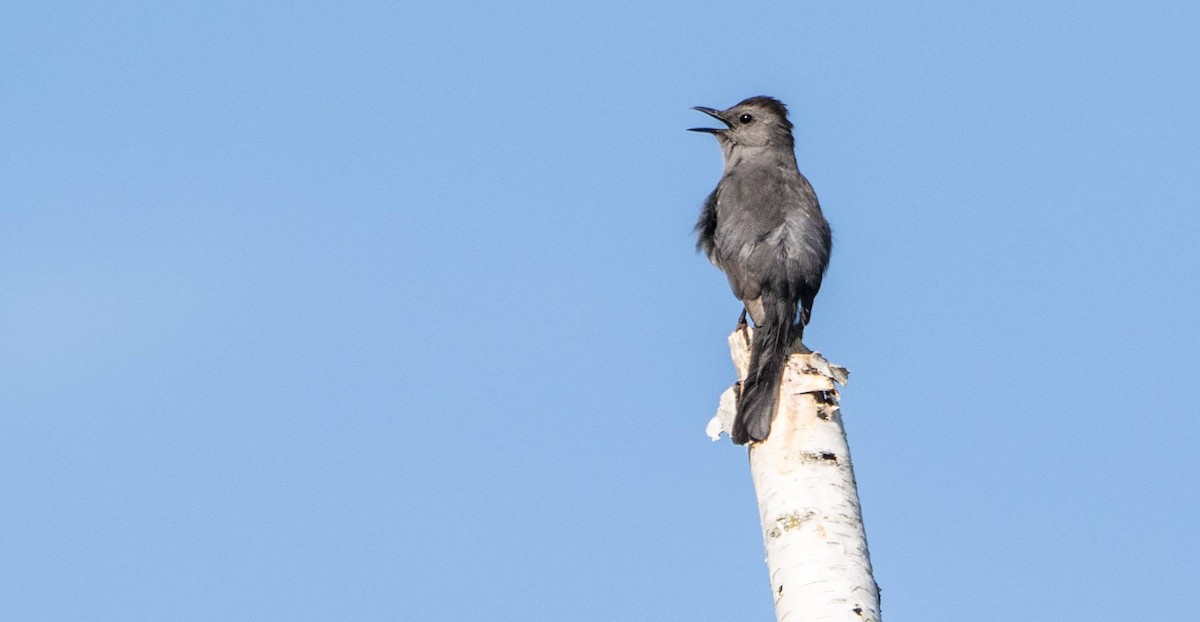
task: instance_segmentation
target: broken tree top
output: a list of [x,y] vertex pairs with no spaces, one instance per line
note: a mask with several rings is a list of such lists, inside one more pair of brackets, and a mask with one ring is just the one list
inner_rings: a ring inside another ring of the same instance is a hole
[[[835,384],[845,386],[848,380],[849,370],[827,360],[818,352],[806,353],[799,350],[792,354],[785,369],[781,390],[790,393],[836,392]],[[737,388],[736,384],[722,393],[716,414],[709,423],[705,431],[714,442],[723,433],[729,436],[736,412]],[[739,378],[744,378],[747,373],[750,355],[749,343],[753,328],[746,327],[734,331],[728,338],[732,359]]]

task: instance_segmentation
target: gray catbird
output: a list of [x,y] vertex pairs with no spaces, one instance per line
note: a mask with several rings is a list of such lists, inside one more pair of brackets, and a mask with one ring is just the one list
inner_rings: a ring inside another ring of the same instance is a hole
[[743,322],[747,311],[755,325],[748,375],[742,384],[731,438],[738,444],[764,440],[768,436],[777,405],[782,373],[793,343],[801,339],[831,254],[831,233],[810,183],[798,170],[787,108],[778,100],[764,96],[751,97],[726,110],[694,107],[722,122],[726,128],[692,128],[716,136],[723,154],[724,172],[715,190],[708,196],[695,228],[698,235],[697,247],[726,274],[735,295],[744,303]]

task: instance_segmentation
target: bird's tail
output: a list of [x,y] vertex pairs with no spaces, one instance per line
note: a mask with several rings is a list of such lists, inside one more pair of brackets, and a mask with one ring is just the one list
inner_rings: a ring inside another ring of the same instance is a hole
[[765,319],[762,326],[756,326],[752,340],[748,374],[742,385],[732,432],[733,441],[738,445],[765,440],[769,434],[778,404],[778,394],[784,368],[788,359],[794,340],[800,336],[801,325],[796,322],[797,303],[785,295],[783,300],[772,300],[773,296],[764,295],[762,299]]

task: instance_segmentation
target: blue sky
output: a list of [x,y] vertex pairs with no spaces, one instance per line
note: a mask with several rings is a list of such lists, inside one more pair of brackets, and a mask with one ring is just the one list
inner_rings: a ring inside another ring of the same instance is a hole
[[724,341],[740,310],[719,272],[692,251],[691,224],[721,170],[715,141],[683,130],[705,122],[690,106],[726,107],[749,95],[771,94],[790,104],[800,160],[835,230],[835,256],[805,341],[854,372],[842,400],[886,620],[1134,619],[1184,614],[1200,572],[1197,409],[1200,205],[1200,6],[1193,3],[944,3],[883,7],[870,3],[548,3],[471,4],[43,3],[0,10],[0,160],[0,610],[18,620],[771,620],[771,602],[744,449],[709,442],[702,432],[732,374]]

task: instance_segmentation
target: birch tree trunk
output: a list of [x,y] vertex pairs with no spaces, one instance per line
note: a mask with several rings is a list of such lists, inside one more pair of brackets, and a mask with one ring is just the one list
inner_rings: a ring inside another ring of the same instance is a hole
[[[819,353],[793,353],[783,375],[779,408],[767,440],[750,445],[749,459],[759,507],[770,580],[778,622],[811,622],[820,621],[879,622],[879,591],[872,574],[853,470],[839,409],[835,383],[845,385],[848,371],[825,360]],[[730,430],[736,407],[735,387],[723,393],[717,415],[709,424],[708,433],[714,440]],[[740,379],[746,376],[749,357],[750,329],[735,331],[729,338],[731,354]]]

